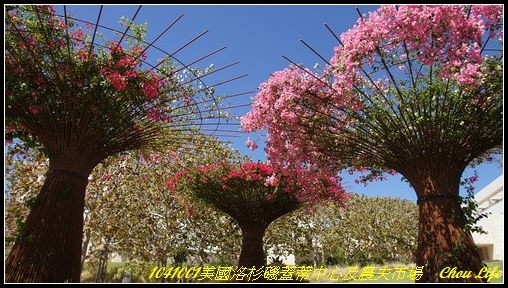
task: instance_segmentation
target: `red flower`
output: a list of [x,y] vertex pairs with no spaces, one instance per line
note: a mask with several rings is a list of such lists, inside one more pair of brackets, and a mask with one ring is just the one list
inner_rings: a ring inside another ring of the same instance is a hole
[[147,56],[147,55],[146,51],[142,53],[141,53],[144,49],[144,48],[138,45],[135,45],[131,47],[131,50],[134,55],[139,55],[138,59],[146,60]]
[[201,172],[205,173],[214,169],[215,169],[215,165],[205,165],[207,166],[202,166],[197,168],[197,170],[199,170]]
[[131,79],[138,78],[139,76],[139,72],[138,72],[134,70],[129,70],[125,72],[124,75],[127,79]]
[[192,217],[194,215],[195,209],[195,208],[191,206],[192,207],[188,207],[186,211],[186,213],[188,217]]
[[86,34],[80,29],[72,31],[69,33],[73,40],[76,40],[80,42],[84,41],[86,37]]
[[174,190],[176,187],[175,183],[174,178],[171,179],[166,182],[166,187],[170,190]]
[[159,121],[163,122],[166,121],[170,121],[171,119],[172,118],[167,115],[162,113],[158,110],[154,108],[151,108],[147,110],[147,116],[151,119],[155,121]]
[[118,62],[118,66],[123,67],[127,67],[132,68],[136,67],[137,63],[134,58],[126,56],[126,57],[123,58]]
[[34,114],[38,114],[42,111],[42,107],[34,105],[32,105],[28,107],[29,111]]
[[108,43],[108,47],[110,48],[110,52],[113,54],[118,53],[123,53],[124,51],[122,46],[120,45],[119,45],[118,41],[112,41]]
[[106,78],[114,87],[116,90],[120,91],[125,90],[126,86],[126,81],[125,77],[124,77],[118,73],[114,73],[107,75]]
[[232,178],[236,178],[238,176],[237,172],[233,170],[234,171],[230,171],[228,174],[228,177]]
[[159,81],[156,77],[152,77],[152,78],[142,83],[141,92],[145,95],[146,95],[148,100],[152,99],[158,96],[159,92],[159,88],[158,90],[159,85]]

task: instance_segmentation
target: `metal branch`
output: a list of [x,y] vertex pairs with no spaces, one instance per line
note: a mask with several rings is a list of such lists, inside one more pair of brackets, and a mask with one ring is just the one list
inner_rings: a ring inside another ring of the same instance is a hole
[[142,7],[142,5],[139,5],[133,17],[130,21],[124,32],[118,42],[114,49],[115,50],[120,46],[125,36],[129,30],[132,24],[136,18],[138,14]]
[[[199,76],[199,79],[203,79],[205,77],[215,73],[233,66],[238,64],[241,62],[237,61],[232,63],[231,63],[221,67],[213,70],[209,72]],[[180,84],[180,85],[184,85],[192,82],[196,80],[197,80],[197,78],[193,78],[191,79],[186,81]]]
[[[202,60],[219,52],[227,48],[224,46],[220,48],[208,53],[201,57],[195,60],[190,63],[187,64],[187,66],[190,66],[195,64]],[[184,67],[181,68],[175,71],[175,73],[177,73],[184,69]],[[151,68],[150,72],[152,70]]]
[[96,35],[97,30],[99,26],[98,26],[102,12],[103,8],[103,5],[101,5],[99,11],[98,16],[96,22],[94,26],[95,27],[94,30],[91,43],[90,45],[89,54],[91,54],[94,46],[94,42]]
[[[208,30],[205,30],[190,40],[185,44],[169,55],[164,59],[157,64],[156,63],[155,67],[150,70],[150,71],[157,68],[158,67],[170,58],[172,57],[189,45],[207,33],[208,33]],[[147,47],[149,47],[148,45]]]
[[314,49],[309,45],[302,39],[300,39],[301,44],[302,43],[315,54],[323,61],[327,64],[330,65],[331,65],[330,62],[326,59]]
[[64,5],[64,9],[65,29],[67,44],[67,49],[69,60],[71,63],[72,61],[70,49],[71,45],[70,46],[70,41],[68,31],[68,27],[69,27],[68,23],[67,10],[66,5]]
[[173,26],[185,15],[183,14],[182,14],[176,19],[165,29],[152,41],[149,44],[136,58],[136,59],[138,58],[151,47],[152,47],[155,42],[161,37]]

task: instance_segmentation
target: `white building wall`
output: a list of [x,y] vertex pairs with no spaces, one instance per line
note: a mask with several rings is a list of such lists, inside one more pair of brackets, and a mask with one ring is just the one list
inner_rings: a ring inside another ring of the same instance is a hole
[[267,255],[266,261],[267,265],[270,265],[271,263],[272,257],[278,257],[282,260],[282,264],[287,266],[296,265],[295,259],[295,255],[291,254],[286,256],[280,257],[282,256],[277,256],[274,254],[272,249],[269,249]]
[[488,234],[483,234],[473,233],[473,238],[476,244],[484,253],[488,253],[488,257],[493,260],[503,260],[504,250],[504,183],[503,174],[475,195],[475,199],[479,206],[480,213],[490,213],[487,218],[481,219],[478,223]]

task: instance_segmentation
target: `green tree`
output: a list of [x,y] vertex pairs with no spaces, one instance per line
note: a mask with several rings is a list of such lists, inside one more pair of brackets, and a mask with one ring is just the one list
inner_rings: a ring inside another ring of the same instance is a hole
[[298,210],[282,217],[273,223],[267,230],[265,238],[266,246],[273,249],[274,254],[284,256],[291,254],[307,256],[307,261],[312,261],[319,265],[329,262],[345,265],[356,263],[367,263],[397,261],[412,261],[416,246],[417,234],[415,230],[418,220],[416,205],[406,200],[382,197],[369,197],[353,194],[345,204],[346,208],[342,209],[334,202],[324,202],[314,207],[313,211]]
[[126,154],[110,165],[99,165],[95,171],[99,177],[90,185],[86,208],[89,212],[89,220],[85,226],[85,233],[91,236],[94,244],[108,239],[113,249],[132,259],[164,263],[169,260],[178,263],[181,259],[196,263],[216,257],[220,254],[234,255],[238,246],[235,242],[239,240],[234,234],[239,231],[222,213],[218,213],[213,209],[194,202],[184,193],[175,193],[165,188],[165,179],[170,178],[172,174],[187,167],[214,162],[215,157],[225,157],[234,153],[220,147],[220,143],[212,139],[195,147],[192,154],[176,150],[161,151],[145,155]]

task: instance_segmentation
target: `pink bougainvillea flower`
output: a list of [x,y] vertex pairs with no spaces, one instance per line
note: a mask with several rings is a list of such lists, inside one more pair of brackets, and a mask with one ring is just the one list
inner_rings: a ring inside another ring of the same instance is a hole
[[[485,38],[501,28],[503,5],[473,5],[470,11],[462,5],[389,5],[360,17],[356,25],[340,36],[341,44],[334,49],[333,57],[323,73],[317,73],[310,70],[293,67],[272,73],[268,80],[260,86],[250,112],[241,118],[242,129],[247,132],[267,129],[266,152],[269,164],[277,171],[285,171],[300,182],[309,184],[318,179],[315,169],[320,170],[319,174],[334,176],[341,165],[339,154],[334,157],[315,147],[322,147],[309,134],[309,130],[319,136],[326,132],[330,132],[337,137],[336,142],[348,136],[341,132],[354,125],[354,120],[340,110],[359,112],[369,103],[362,93],[378,96],[394,92],[394,84],[385,69],[378,69],[382,65],[380,57],[387,58],[393,73],[407,75],[406,83],[423,83],[432,71],[438,71],[442,79],[452,79],[467,89],[473,89],[480,83],[483,58],[481,54]],[[385,176],[372,174],[357,181],[363,183],[375,179],[384,180]],[[414,69],[406,61],[411,61],[415,67],[424,67],[427,69]],[[321,127],[322,131],[305,127]],[[297,169],[304,169],[306,173],[299,173]],[[316,196],[320,191],[311,189]],[[315,125],[323,120],[325,125]],[[274,182],[274,177],[266,183]]]
[[246,145],[249,149],[253,151],[257,149],[258,147],[258,146],[249,136],[248,138],[245,144],[246,144]]

